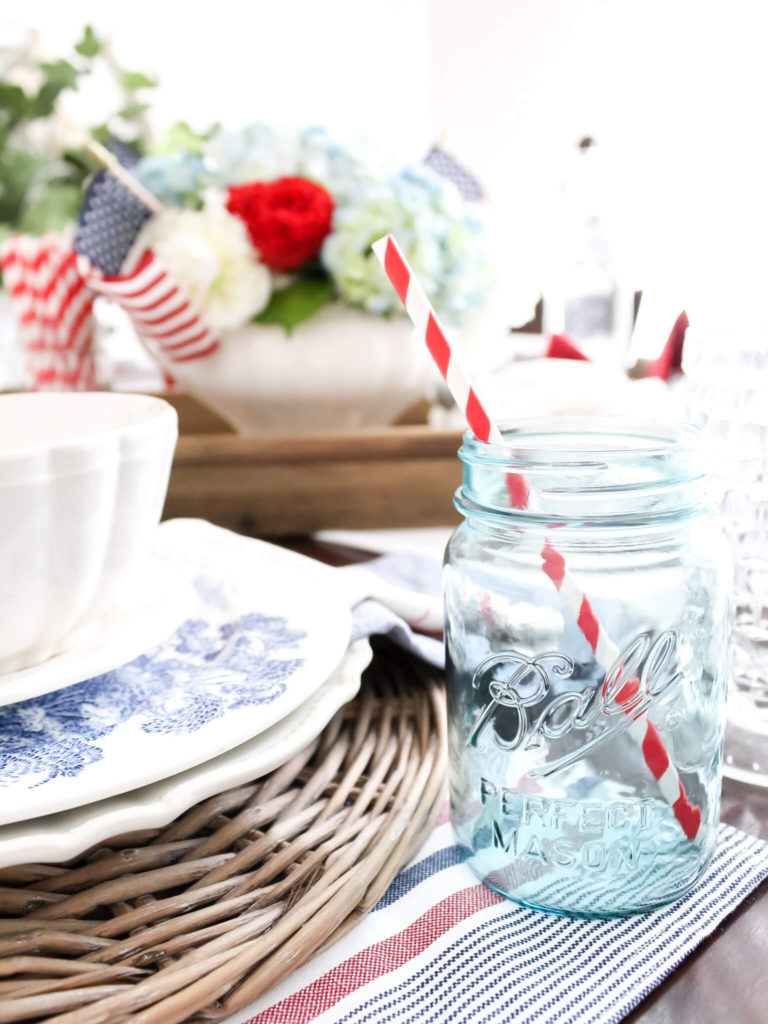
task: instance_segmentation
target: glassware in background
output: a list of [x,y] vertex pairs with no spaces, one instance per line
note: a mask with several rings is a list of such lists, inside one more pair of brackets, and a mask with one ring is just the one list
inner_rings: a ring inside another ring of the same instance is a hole
[[601,161],[601,153],[593,138],[587,137],[580,141],[575,161],[563,186],[563,200],[553,238],[548,279],[543,290],[543,327],[545,334],[564,334],[578,343],[579,347],[591,360],[609,362],[622,367],[627,359],[634,318],[634,291],[625,278],[617,257],[617,247],[607,226],[605,213],[606,173]]
[[732,638],[724,774],[743,781],[768,787],[768,331],[747,328],[726,333],[688,331],[683,363],[687,386],[690,418],[703,428],[711,460],[711,471],[718,487],[724,530],[732,547],[735,563]]

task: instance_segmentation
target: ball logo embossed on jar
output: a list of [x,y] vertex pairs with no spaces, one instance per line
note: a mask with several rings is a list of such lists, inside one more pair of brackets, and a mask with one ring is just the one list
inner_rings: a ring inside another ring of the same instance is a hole
[[[548,776],[576,762],[598,744],[624,731],[653,705],[671,694],[682,680],[677,661],[678,636],[674,629],[668,629],[652,640],[650,633],[641,634],[621,651],[605,675],[602,685],[559,692],[549,701],[553,679],[567,679],[574,674],[574,661],[558,653],[547,653],[530,658],[514,650],[495,654],[483,661],[474,672],[472,686],[477,692],[487,691],[489,699],[479,712],[465,745],[476,747],[484,733],[489,732],[495,745],[504,751],[535,750],[547,740],[559,739],[574,729],[584,730],[605,721],[605,725],[591,739],[556,759],[532,769],[529,775]],[[500,709],[505,709],[503,729],[499,723]]]

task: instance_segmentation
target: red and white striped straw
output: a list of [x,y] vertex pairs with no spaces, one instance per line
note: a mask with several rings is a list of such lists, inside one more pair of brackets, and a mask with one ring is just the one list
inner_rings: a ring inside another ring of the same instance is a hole
[[[427,347],[455,400],[464,413],[470,427],[479,440],[495,444],[504,444],[503,436],[485,409],[469,376],[462,367],[425,293],[393,237],[388,235],[373,243],[372,247],[413,323],[425,340]],[[669,757],[657,730],[644,712],[629,725],[628,733],[641,749],[646,764],[658,782],[662,797],[669,803],[688,840],[696,839],[701,823],[701,811],[688,800],[681,780]],[[586,595],[567,572],[565,559],[547,539],[541,553],[542,568],[559,592],[564,604],[590,645],[597,662],[606,673],[619,655],[619,651],[599,622]],[[523,475],[510,473],[506,479],[511,506],[518,508],[532,507],[535,499]],[[630,714],[639,681],[633,680],[624,685],[622,703],[626,703]]]
[[[629,734],[641,749],[647,766],[657,781],[663,798],[671,807],[687,838],[692,841],[698,833],[701,822],[701,810],[689,801],[678,773],[668,755],[658,731],[645,713],[641,713],[628,727]],[[600,624],[587,597],[567,571],[564,557],[547,540],[541,552],[543,570],[559,592],[564,605],[573,618],[592,649],[597,663],[607,673],[620,655],[620,651]],[[631,714],[640,681],[636,679],[627,682],[616,695],[617,702],[627,706],[627,713]]]
[[457,404],[464,414],[471,429],[480,440],[495,444],[504,444],[503,438],[499,430],[489,417],[469,377],[448,340],[438,317],[419,282],[414,275],[393,237],[389,235],[373,243],[372,248],[381,262],[389,279],[415,327],[424,338],[429,351]]

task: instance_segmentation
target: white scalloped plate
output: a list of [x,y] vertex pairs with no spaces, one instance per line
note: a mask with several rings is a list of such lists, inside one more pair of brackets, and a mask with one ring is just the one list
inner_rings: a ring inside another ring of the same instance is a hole
[[349,602],[330,567],[278,547],[232,533],[200,520],[174,520],[160,526],[154,553],[176,579],[188,583],[192,597],[184,620],[170,637],[129,663],[97,677],[0,709],[0,825],[25,820],[88,804],[159,781],[215,757],[264,731],[305,702],[328,678],[348,647],[351,624]]
[[[194,600],[188,580],[174,578],[168,564],[151,555],[116,606],[103,616],[87,623],[68,636],[66,648],[39,664],[0,676],[0,706],[16,703],[59,690],[118,668],[167,639],[186,616],[186,607]],[[164,524],[157,529],[161,551]]]
[[359,688],[361,674],[372,657],[368,641],[360,640],[352,644],[340,664],[327,681],[303,704],[269,729],[224,754],[175,776],[128,793],[71,810],[0,828],[0,868],[31,862],[57,863],[72,858],[105,839],[130,832],[164,826],[196,803],[225,790],[263,776],[286,762],[319,734],[336,711],[355,696]]

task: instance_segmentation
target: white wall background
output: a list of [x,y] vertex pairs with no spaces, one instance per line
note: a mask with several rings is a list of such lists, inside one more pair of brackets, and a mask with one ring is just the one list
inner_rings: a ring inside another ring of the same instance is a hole
[[[344,135],[366,133],[408,157],[420,157],[432,139],[440,137],[486,181],[506,255],[503,276],[510,300],[524,316],[552,244],[548,219],[568,155],[580,135],[595,135],[613,166],[611,195],[606,196],[637,284],[685,295],[696,279],[726,295],[749,275],[754,295],[768,272],[765,257],[766,219],[768,67],[764,52],[768,14],[762,0],[350,0],[229,0],[183,5],[167,0],[134,0],[129,4],[91,0],[28,0],[13,16],[38,28],[44,45],[54,54],[76,39],[85,21],[111,36],[122,63],[160,75],[156,114],[162,123],[184,118],[200,128],[217,119],[235,126],[252,119],[325,124]],[[95,109],[102,100],[97,87],[84,103]]]
[[598,138],[613,169],[611,194],[605,195],[637,284],[654,293],[668,292],[671,305],[696,304],[701,293],[730,305],[734,293],[755,295],[767,323],[762,296],[768,276],[765,241],[768,237],[768,64],[765,53],[768,8],[759,0],[477,0],[429,0],[434,125],[451,131],[457,149],[473,155],[482,168],[512,245],[519,272],[509,279],[522,280],[548,258],[547,219],[568,152],[581,135],[590,134]]
[[[363,0],[217,0],[182,3],[175,0],[67,0],[29,0],[15,9],[15,21],[37,27],[46,46],[56,53],[76,41],[85,23],[91,23],[97,32],[109,37],[122,65],[158,75],[162,84],[153,101],[160,124],[185,119],[201,129],[218,120],[234,127],[256,120],[303,124],[323,123],[337,131],[357,134],[368,129],[401,148],[420,147],[429,133],[429,119],[426,10],[420,0],[386,0],[386,4]],[[385,54],[396,60],[398,73],[385,80],[378,60]],[[92,109],[98,105],[98,95],[88,97]]]

